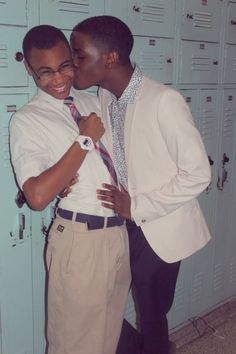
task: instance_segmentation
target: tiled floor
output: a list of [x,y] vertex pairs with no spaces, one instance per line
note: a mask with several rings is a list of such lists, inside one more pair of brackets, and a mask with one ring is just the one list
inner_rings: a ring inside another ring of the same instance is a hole
[[182,354],[236,354],[236,299],[234,299],[229,302],[221,306],[203,317],[194,318],[190,322],[190,324],[171,334],[171,340],[175,343],[176,347],[175,354]]

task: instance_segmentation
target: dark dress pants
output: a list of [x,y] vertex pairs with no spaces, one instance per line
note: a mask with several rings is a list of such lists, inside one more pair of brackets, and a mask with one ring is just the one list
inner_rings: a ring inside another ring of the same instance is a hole
[[[137,313],[137,324],[142,336],[142,346],[141,351],[136,347],[134,353],[149,354],[168,354],[168,347],[169,343],[167,315],[172,305],[174,297],[176,283],[180,265],[180,262],[172,263],[166,263],[154,252],[146,240],[141,229],[134,222],[128,221],[127,226],[129,235],[130,249],[130,256],[132,279],[132,287]],[[118,348],[124,349],[116,354],[128,354],[130,350],[125,350],[126,343],[129,342],[127,332],[123,327]],[[138,345],[136,340],[135,345]]]

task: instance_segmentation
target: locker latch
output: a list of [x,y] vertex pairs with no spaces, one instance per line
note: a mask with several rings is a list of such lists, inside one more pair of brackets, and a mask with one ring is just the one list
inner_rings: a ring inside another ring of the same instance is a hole
[[[21,241],[24,239],[25,221],[25,215],[22,213],[20,213],[16,215],[14,224],[13,229],[14,230],[10,232],[10,236],[12,237],[15,242],[20,241]],[[15,246],[16,244],[12,245]]]
[[229,161],[230,160],[226,153],[223,153],[222,162],[221,172],[221,176],[219,175],[218,174],[217,186],[218,190],[223,190],[225,182],[229,181],[228,180],[228,170],[226,170],[225,166]]
[[134,5],[133,8],[134,11],[137,12],[141,12],[141,11],[140,7],[138,7]]
[[23,213],[19,213],[19,240],[22,240],[24,236],[25,224],[25,215]]
[[188,14],[186,15],[187,19],[193,19],[194,18],[193,14]]
[[[213,161],[210,155],[208,155],[208,159],[210,166],[213,166],[214,164],[214,159]],[[210,191],[212,187],[212,182],[209,182],[211,183],[207,186],[206,190],[206,194],[208,194]]]

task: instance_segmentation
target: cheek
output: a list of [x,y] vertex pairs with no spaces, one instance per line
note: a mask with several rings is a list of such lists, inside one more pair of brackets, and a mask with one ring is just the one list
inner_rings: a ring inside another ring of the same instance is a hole
[[40,81],[38,81],[37,84],[38,87],[43,90],[48,89],[46,88],[50,87],[49,83],[46,83],[48,82],[43,83]]
[[73,82],[75,74],[75,72],[73,72],[69,75],[67,75],[67,81],[69,82]]

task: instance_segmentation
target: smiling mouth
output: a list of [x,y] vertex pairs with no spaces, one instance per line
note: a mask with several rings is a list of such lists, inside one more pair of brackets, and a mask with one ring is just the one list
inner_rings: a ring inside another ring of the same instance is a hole
[[67,87],[68,86],[64,85],[63,86],[55,88],[54,86],[54,90],[59,93],[64,92]]

